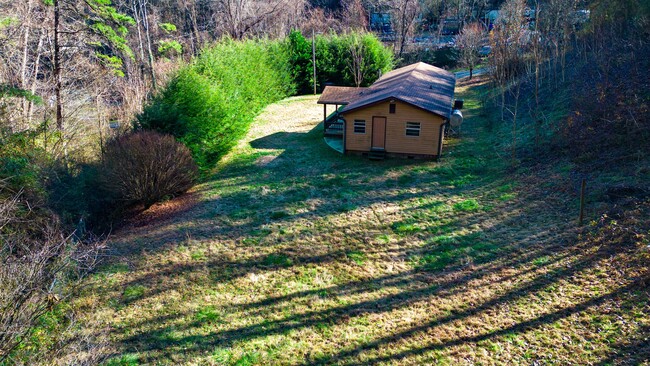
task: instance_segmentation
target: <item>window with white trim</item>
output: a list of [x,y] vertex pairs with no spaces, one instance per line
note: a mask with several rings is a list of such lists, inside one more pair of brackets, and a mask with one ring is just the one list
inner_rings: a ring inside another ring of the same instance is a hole
[[354,133],[359,134],[365,134],[366,132],[366,121],[364,120],[354,120],[354,124],[353,125],[354,129]]
[[414,137],[420,136],[421,127],[421,123],[419,122],[406,122],[406,136],[416,136]]

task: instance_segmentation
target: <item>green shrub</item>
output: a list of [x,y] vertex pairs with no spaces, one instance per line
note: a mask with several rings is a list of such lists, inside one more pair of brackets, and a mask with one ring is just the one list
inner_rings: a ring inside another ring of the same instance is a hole
[[181,44],[177,41],[173,40],[159,40],[158,52],[165,57],[169,57],[173,55],[179,55],[183,53],[183,49]]
[[[373,83],[381,74],[391,70],[393,63],[393,56],[391,50],[387,48],[371,33],[349,33],[344,35],[318,35],[315,42],[316,50],[317,91],[321,91],[327,83],[343,86],[355,86],[355,82],[351,68],[351,54],[350,50],[353,44],[359,44],[358,48],[364,57],[362,69],[363,79],[360,86],[367,86]],[[295,30],[290,33],[287,44],[288,44],[292,74],[300,94],[308,94],[313,92],[313,66],[311,44],[300,32]]]
[[47,167],[52,164],[49,156],[45,151],[33,142],[39,135],[36,131],[28,131],[17,133],[11,133],[8,131],[0,131],[0,180],[7,191],[15,193],[21,191],[32,199],[40,200],[46,196],[45,188],[43,183],[44,177],[47,173]]
[[181,69],[160,94],[157,95],[138,118],[138,122],[141,127],[171,134],[188,147],[200,168],[207,171],[242,138],[256,115],[267,105],[293,93],[295,89],[287,62],[286,49],[275,42],[250,40],[239,42],[224,40],[206,49],[189,65]]
[[[289,34],[287,41],[287,52],[288,60],[291,66],[291,74],[292,78],[295,82],[297,89],[300,94],[306,94],[313,90],[313,65],[311,44],[307,40],[300,31],[294,30]],[[320,50],[319,55],[327,50]]]
[[[188,147],[200,168],[205,172],[214,166],[245,134],[254,117],[267,105],[292,94],[311,92],[313,79],[311,52],[311,44],[299,32],[293,31],[286,40],[279,41],[259,40],[235,41],[226,39],[206,49],[188,65],[180,70],[159,94],[154,97],[137,119],[137,125],[143,128],[171,134]],[[381,72],[389,71],[392,66],[392,54],[373,34],[351,34],[342,36],[317,36],[317,54],[318,84],[322,87],[327,81],[339,85],[355,85],[350,68],[350,43],[360,41],[365,56],[363,85],[370,85]]]

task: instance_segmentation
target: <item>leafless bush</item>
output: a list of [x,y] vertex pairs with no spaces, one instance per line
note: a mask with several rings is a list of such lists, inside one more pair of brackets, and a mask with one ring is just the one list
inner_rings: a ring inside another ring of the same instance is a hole
[[167,196],[172,196],[186,192],[194,183],[197,176],[198,169],[188,149],[183,145],[177,142],[172,136],[150,131],[142,131],[123,136],[114,140],[107,145],[101,172],[102,176],[100,180],[103,188],[127,206],[141,204],[146,208]]
[[[36,348],[26,360],[14,354],[18,346],[28,344],[31,338],[26,336],[39,324],[40,318],[60,303],[76,293],[83,277],[95,266],[102,243],[98,241],[87,243],[64,236],[58,226],[56,218],[45,210],[35,208],[28,204],[20,194],[8,194],[7,190],[0,186],[0,365],[7,361],[14,363],[47,363],[53,360],[50,355],[57,350]],[[62,342],[74,347],[76,341],[68,341]]]
[[49,347],[44,347],[33,352],[19,360],[14,360],[16,364],[31,365],[35,364],[60,365],[69,365],[88,366],[101,364],[111,354],[110,343],[108,337],[108,330],[102,325],[96,324],[95,321],[87,319],[84,314],[79,314],[76,312],[69,312],[66,316],[66,324],[55,334],[49,334],[52,339]]

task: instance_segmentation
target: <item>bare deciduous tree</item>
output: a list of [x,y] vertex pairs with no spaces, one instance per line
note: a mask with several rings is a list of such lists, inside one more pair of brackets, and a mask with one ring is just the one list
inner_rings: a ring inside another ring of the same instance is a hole
[[216,12],[220,18],[219,26],[223,33],[227,34],[234,39],[241,39],[255,30],[259,25],[283,12],[294,7],[304,7],[303,1],[281,0],[266,1],[256,0],[216,0]]
[[479,63],[479,50],[485,38],[482,26],[478,23],[473,23],[464,27],[460,34],[455,38],[460,51],[460,60],[462,64],[469,68],[469,79],[472,79],[474,67]]
[[[539,10],[536,10],[539,16],[535,18],[540,24],[535,26],[544,35],[541,46],[548,52],[548,60],[553,69],[549,75],[557,83],[560,79],[556,76],[560,76],[563,82],[565,79],[565,66],[566,54],[568,50],[570,38],[573,31],[573,25],[571,21],[571,15],[574,13],[576,1],[572,0],[548,0],[544,2],[537,4]],[[560,69],[558,73],[558,66]]]
[[493,31],[490,38],[492,49],[489,59],[493,79],[499,88],[501,97],[501,119],[505,121],[505,95],[509,82],[517,77],[517,70],[520,66],[520,53],[524,39],[525,29],[525,0],[507,0],[501,8]]
[[412,34],[414,27],[414,22],[420,11],[420,6],[418,0],[393,0],[391,3],[391,16],[394,28],[397,35],[395,44],[398,58],[403,55],[408,38]]
[[[0,23],[0,83],[26,90],[36,95],[39,84],[39,74],[47,32],[46,24],[48,19],[45,8],[39,1],[32,0],[17,2],[3,2],[0,6],[0,14],[6,15]],[[14,131],[19,131],[28,128],[33,113],[34,101],[29,99],[14,100],[8,109],[5,123]],[[40,78],[45,77],[41,73]]]
[[322,8],[311,8],[307,13],[304,20],[300,26],[300,29],[303,34],[320,33],[326,33],[331,31],[335,32],[339,32],[342,28],[341,22],[330,14],[326,13]]
[[354,30],[365,30],[368,25],[368,17],[364,8],[363,4],[361,0],[342,0],[342,6],[341,15],[342,23],[347,29]]
[[362,38],[355,34],[352,38],[349,48],[350,56],[351,56],[348,65],[354,80],[356,87],[360,87],[360,86],[364,79],[366,70],[365,63],[365,54],[366,50]]
[[[54,88],[56,125],[58,129],[62,131],[64,127],[63,77],[65,57],[64,53],[72,49],[77,57],[85,54],[78,49],[90,49],[95,61],[113,70],[118,74],[122,74],[123,58],[134,57],[125,37],[127,26],[134,24],[133,19],[116,11],[109,1],[97,0],[50,0],[53,14],[53,43],[52,47]],[[112,52],[107,52],[108,48]]]

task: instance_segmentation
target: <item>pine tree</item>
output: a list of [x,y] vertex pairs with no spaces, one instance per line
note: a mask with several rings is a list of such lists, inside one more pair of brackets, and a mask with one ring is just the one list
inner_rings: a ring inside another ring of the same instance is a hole
[[[62,95],[64,85],[62,80],[63,66],[63,48],[65,43],[74,43],[76,47],[76,53],[81,53],[83,49],[90,50],[96,59],[119,76],[124,76],[123,65],[125,58],[134,58],[133,52],[127,44],[126,36],[128,32],[127,26],[136,24],[132,18],[118,12],[109,0],[42,0],[45,4],[51,6],[54,14],[53,74],[56,105],[56,125],[59,130],[64,130],[64,105]],[[69,39],[63,40],[67,35]]]

